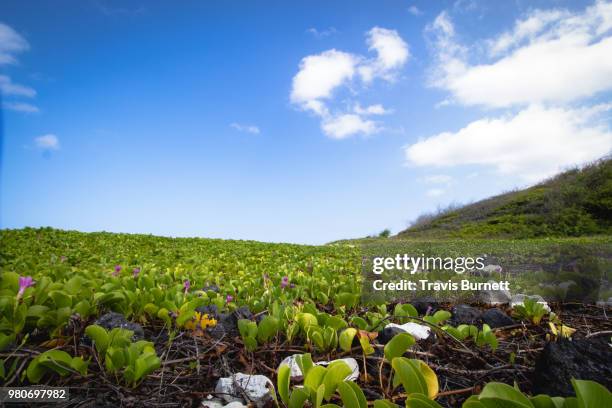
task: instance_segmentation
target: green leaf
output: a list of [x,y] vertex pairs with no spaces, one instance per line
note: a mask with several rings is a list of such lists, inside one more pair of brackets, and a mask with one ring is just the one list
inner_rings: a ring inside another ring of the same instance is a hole
[[501,404],[501,400],[505,402],[504,406],[512,407],[531,408],[534,407],[529,400],[524,394],[507,384],[495,382],[492,382],[487,384],[479,395],[478,399],[488,407],[490,402],[497,404]]
[[316,390],[322,382],[327,372],[327,368],[317,365],[315,365],[310,369],[305,377],[304,382],[304,386],[311,388],[312,390]]
[[334,361],[327,367],[327,371],[323,379],[323,383],[325,386],[325,392],[324,396],[326,401],[329,401],[332,395],[336,390],[338,384],[344,381],[344,379],[352,373],[351,368],[343,361]]
[[309,396],[308,392],[303,389],[297,388],[296,387],[291,394],[288,405],[289,408],[303,408],[305,405],[305,403]]
[[572,379],[572,384],[575,391],[578,402],[579,408],[607,408],[612,407],[612,394],[604,386],[593,381]]
[[402,385],[407,394],[416,393],[427,394],[427,386],[417,366],[408,359],[402,357],[398,357],[392,360],[392,367],[397,379]]
[[440,405],[423,394],[413,393],[408,396],[405,402],[406,408],[442,408]]
[[278,331],[279,327],[279,321],[277,318],[270,316],[265,316],[260,322],[257,331],[257,338],[260,343],[264,343],[274,336],[275,336]]
[[353,390],[357,398],[359,404],[359,408],[367,408],[367,400],[363,391],[355,382],[351,381],[345,381],[344,384],[348,384]]
[[401,333],[396,335],[385,345],[384,350],[384,354],[387,361],[391,362],[393,358],[402,356],[408,349],[411,346],[415,344],[415,339],[410,334],[406,333]]
[[308,375],[310,370],[314,367],[314,364],[310,353],[306,353],[306,354],[296,356],[296,360],[295,360],[302,373],[304,378]]
[[353,388],[349,386],[346,382],[340,382],[337,387],[339,393],[342,401],[345,407],[351,407],[360,408],[361,406]]
[[352,347],[352,345],[354,338],[357,334],[357,329],[353,328],[346,328],[346,329],[342,331],[339,337],[339,344],[341,349],[346,352],[350,351]]
[[100,326],[96,325],[90,325],[85,329],[85,333],[94,343],[94,345],[99,355],[103,357],[104,356],[109,345],[109,338],[108,334],[106,330]]
[[375,400],[374,403],[373,407],[376,408],[400,408],[400,406],[391,402],[387,400]]
[[278,372],[277,381],[277,386],[279,394],[282,400],[286,404],[288,404],[290,396],[289,394],[290,384],[290,378],[291,370],[289,366],[283,363],[279,368]]

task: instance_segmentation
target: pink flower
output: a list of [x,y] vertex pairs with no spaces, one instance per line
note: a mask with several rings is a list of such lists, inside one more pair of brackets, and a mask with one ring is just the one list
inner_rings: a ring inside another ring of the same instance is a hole
[[115,272],[117,272],[117,273],[121,271],[122,269],[121,265],[115,265]]
[[19,277],[19,290],[17,296],[18,299],[22,297],[26,289],[34,284],[33,279],[30,275],[25,277]]
[[226,303],[229,303],[233,301],[233,296],[231,295],[227,295],[226,298]]

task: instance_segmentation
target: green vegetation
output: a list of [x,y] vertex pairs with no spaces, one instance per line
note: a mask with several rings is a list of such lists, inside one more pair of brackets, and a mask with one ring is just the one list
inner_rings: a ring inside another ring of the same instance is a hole
[[[286,407],[327,406],[365,407],[368,399],[377,407],[395,407],[398,402],[408,407],[440,407],[440,384],[435,363],[419,356],[434,356],[421,348],[413,336],[402,332],[383,344],[377,340],[388,323],[423,323],[433,330],[437,349],[460,343],[464,354],[450,361],[477,363],[463,356],[485,356],[494,362],[515,359],[526,365],[525,355],[517,353],[517,344],[532,337],[523,333],[500,335],[485,324],[480,328],[468,325],[450,326],[451,313],[444,309],[420,314],[413,305],[382,301],[366,302],[362,299],[361,255],[382,250],[403,252],[407,244],[418,252],[461,256],[498,252],[518,261],[549,261],[562,244],[595,253],[610,247],[610,237],[508,241],[451,240],[443,242],[407,241],[384,239],[362,241],[360,246],[341,243],[319,247],[239,241],[181,238],[175,239],[141,235],[78,232],[28,228],[0,232],[0,379],[19,385],[82,382],[99,377],[128,393],[146,387],[144,394],[158,394],[164,377],[177,381],[192,375],[198,378],[191,386],[201,386],[204,354],[211,369],[223,355],[232,356],[232,370],[257,367],[257,361],[276,357],[282,350],[303,351],[297,361],[303,373],[304,387],[293,386],[289,369],[281,366],[276,379],[279,399]],[[527,300],[522,308],[514,308],[517,316],[531,321],[536,328],[538,338],[570,337],[576,330],[562,324],[559,316],[549,317]],[[134,331],[118,328],[108,330],[94,323],[98,317],[112,310],[143,326],[146,340],[134,340]],[[602,393],[599,388],[577,381],[584,407],[598,407],[588,402],[591,393]],[[360,376],[348,381],[349,367],[339,359],[349,355],[360,361]],[[231,333],[214,334],[224,317],[236,315]],[[493,406],[482,395],[468,400],[466,407]],[[487,386],[488,397],[506,399],[505,390]],[[533,398],[525,397],[534,408],[542,407]],[[380,398],[371,398],[367,390],[375,389]],[[183,361],[180,370],[170,371]],[[189,346],[194,354],[184,355]],[[206,393],[215,388],[207,384]],[[326,367],[318,363],[332,361]]]
[[435,214],[424,215],[415,221],[412,226],[397,235],[402,238],[521,238],[548,237],[572,237],[612,233],[612,159],[608,158],[579,169],[569,170],[535,186],[523,190],[510,192],[461,207],[452,207]]

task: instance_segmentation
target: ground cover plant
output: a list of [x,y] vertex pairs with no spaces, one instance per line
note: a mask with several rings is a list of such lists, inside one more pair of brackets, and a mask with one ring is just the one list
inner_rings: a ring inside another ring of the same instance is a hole
[[[391,302],[366,303],[360,298],[362,255],[368,251],[394,251],[397,242],[388,238],[314,246],[187,238],[176,239],[138,235],[28,229],[0,231],[0,381],[7,386],[39,384],[71,387],[71,402],[66,406],[198,406],[214,393],[219,379],[239,373],[265,375],[274,386],[269,398],[252,404],[272,406],[421,407],[451,406],[478,407],[605,407],[610,401],[609,384],[598,385],[593,378],[575,378],[567,394],[542,395],[536,365],[551,346],[597,339],[609,343],[612,324],[608,317],[610,310],[594,304],[551,304],[552,312],[528,299],[516,307],[475,305],[474,314],[495,309],[511,322],[493,328],[482,315],[465,322],[457,305],[441,303],[414,304]],[[410,242],[417,251],[431,251],[438,245],[450,254],[507,254],[522,263],[546,260],[557,246],[578,246],[590,254],[609,249],[612,242],[608,237],[528,240]],[[398,331],[389,325],[413,324],[428,331],[423,337]],[[293,357],[295,367],[284,360]]]

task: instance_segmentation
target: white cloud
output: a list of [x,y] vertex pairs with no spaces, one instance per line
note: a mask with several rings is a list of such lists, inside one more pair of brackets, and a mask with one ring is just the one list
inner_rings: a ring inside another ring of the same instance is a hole
[[16,102],[3,102],[3,108],[9,110],[26,113],[37,113],[40,111],[38,107],[34,105],[28,103]]
[[355,71],[355,67],[359,58],[351,54],[333,49],[317,55],[311,55],[302,59],[299,72],[294,76],[291,97],[292,102],[298,104],[307,109],[312,109],[319,114],[319,108],[313,109],[312,104],[331,97],[333,91],[338,87],[353,77]]
[[369,82],[378,77],[388,80],[393,80],[397,69],[401,68],[407,61],[410,56],[408,45],[403,40],[396,31],[378,27],[375,27],[368,31],[366,41],[369,47],[369,50],[377,53],[377,57],[373,60],[368,61],[362,64],[359,68],[359,73],[365,82]]
[[363,107],[358,103],[354,106],[354,113],[361,115],[384,115],[392,113],[394,111],[386,109],[382,104],[376,104]]
[[426,195],[429,197],[438,197],[444,194],[446,190],[435,188],[434,189],[430,189],[426,191]]
[[535,103],[565,103],[580,100],[612,89],[612,38],[610,34],[612,27],[612,2],[598,1],[581,12],[570,12],[566,10],[532,11],[516,23],[514,29],[493,39],[485,40],[491,60],[472,65],[468,60],[469,49],[458,42],[452,22],[446,12],[441,13],[426,30],[432,37],[436,62],[431,77],[431,85],[450,91],[456,101],[466,105],[478,105],[486,107],[505,107]]
[[408,8],[409,13],[415,16],[419,16],[423,14],[423,13],[417,6],[413,5]]
[[253,125],[245,125],[233,122],[235,123],[230,123],[230,127],[238,131],[243,132],[254,134],[260,134],[260,130],[257,126]]
[[353,97],[359,92],[353,86],[358,78],[364,83],[369,83],[377,78],[392,81],[401,67],[406,63],[410,55],[407,45],[395,30],[374,27],[366,33],[366,40],[369,50],[376,53],[376,57],[370,58],[334,49],[328,50],[318,54],[306,56],[301,60],[298,73],[293,77],[290,99],[293,104],[318,116],[321,120],[321,127],[326,135],[339,139],[356,134],[370,134],[380,130],[376,123],[361,116],[378,115],[389,113],[380,103],[363,108],[357,103],[352,111],[348,112],[344,108],[337,111],[331,107],[335,95],[342,86],[351,89]]
[[359,115],[353,114],[343,114],[323,120],[322,124],[322,129],[326,135],[335,139],[343,139],[357,133],[368,135],[379,131],[379,129],[374,121],[362,119]]
[[594,160],[612,151],[612,133],[603,115],[612,110],[612,104],[592,106],[587,108],[549,108],[533,105],[515,114],[477,120],[455,132],[444,132],[429,137],[405,148],[405,152],[408,163],[419,166],[448,167],[462,165],[482,165],[492,167],[501,174],[516,175],[527,181],[533,182],[554,174],[569,166],[583,163]]
[[306,32],[312,35],[316,38],[319,39],[327,37],[337,33],[337,30],[333,27],[329,27],[331,28],[320,30],[316,28],[310,28],[306,30]]
[[443,174],[439,174],[437,175],[432,175],[424,177],[423,180],[425,183],[432,184],[449,184],[451,183],[453,179],[451,176]]
[[0,65],[9,64],[17,64],[17,59],[15,54],[25,51],[29,49],[29,45],[27,41],[11,27],[3,23],[0,23]]
[[0,91],[5,95],[21,96],[28,97],[32,97],[36,96],[36,91],[32,88],[12,82],[11,77],[4,75],[0,75]]
[[52,134],[47,134],[38,137],[34,139],[35,145],[38,148],[45,151],[55,150],[59,150],[60,146],[59,144],[59,140],[56,135]]

